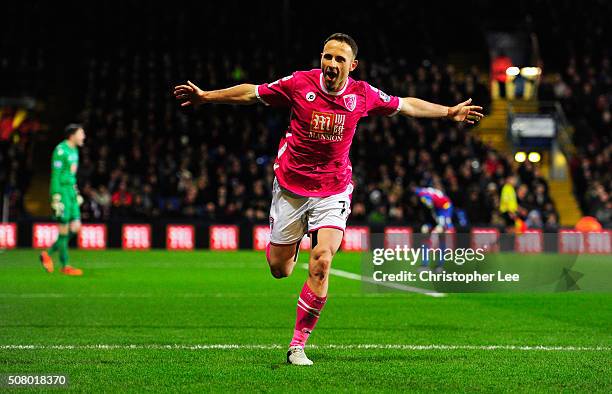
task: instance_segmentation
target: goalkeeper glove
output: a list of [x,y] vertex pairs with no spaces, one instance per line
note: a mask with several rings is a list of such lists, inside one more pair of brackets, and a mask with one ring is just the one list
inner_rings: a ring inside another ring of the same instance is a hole
[[51,206],[52,209],[55,216],[60,217],[58,216],[62,216],[64,209],[64,205],[61,201],[61,194],[57,193],[56,193],[52,195]]
[[74,186],[74,190],[76,194],[76,200],[79,207],[83,204],[84,201],[83,198],[80,193],[78,188],[76,184]]

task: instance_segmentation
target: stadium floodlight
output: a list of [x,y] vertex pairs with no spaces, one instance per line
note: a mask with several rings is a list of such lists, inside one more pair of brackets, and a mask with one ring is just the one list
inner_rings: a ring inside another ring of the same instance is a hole
[[540,75],[542,70],[538,67],[523,67],[520,71],[521,75],[524,77],[529,79],[534,78]]
[[525,152],[519,151],[518,153],[517,151],[514,157],[516,162],[522,163],[526,161],[527,156]]
[[528,156],[528,160],[533,163],[536,163],[540,161],[541,159],[541,155],[537,152],[530,152]]
[[518,67],[512,66],[513,67],[508,67],[506,70],[506,74],[509,76],[515,77],[516,76],[520,73],[520,71]]

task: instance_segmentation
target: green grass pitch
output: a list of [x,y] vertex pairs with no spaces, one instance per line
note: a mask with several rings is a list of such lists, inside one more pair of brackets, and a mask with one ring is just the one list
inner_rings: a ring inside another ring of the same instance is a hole
[[[0,374],[67,374],[71,390],[82,391],[289,392],[377,391],[456,392],[612,391],[612,294],[582,293],[529,294],[449,294],[441,299],[413,293],[364,293],[359,281],[331,276],[329,300],[306,351],[316,364],[308,369],[285,365],[285,350],[292,334],[298,293],[306,277],[306,270],[299,265],[289,279],[276,280],[269,274],[263,252],[176,252],[72,251],[72,264],[85,269],[85,276],[79,278],[43,273],[34,250],[16,250],[0,254]],[[360,270],[360,254],[338,253],[333,267],[354,273]],[[307,262],[306,252],[299,260]]]

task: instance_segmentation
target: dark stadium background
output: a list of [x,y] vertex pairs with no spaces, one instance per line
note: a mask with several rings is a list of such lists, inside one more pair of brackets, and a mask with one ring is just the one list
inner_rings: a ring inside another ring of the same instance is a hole
[[[153,224],[153,246],[164,247],[166,223],[192,223],[196,225],[196,247],[208,247],[207,225],[218,223],[241,225],[241,246],[250,245],[251,225],[267,223],[272,175],[270,164],[289,116],[286,111],[255,106],[248,107],[214,106],[181,110],[170,94],[174,84],[190,79],[205,89],[221,88],[244,81],[256,83],[275,80],[295,70],[316,67],[323,38],[336,31],[349,33],[358,41],[360,65],[353,75],[393,94],[415,96],[449,105],[470,97],[490,114],[492,101],[488,78],[492,48],[486,37],[495,30],[537,37],[538,48],[524,46],[525,64],[543,67],[538,99],[560,102],[573,128],[573,154],[567,158],[580,215],[593,215],[606,227],[610,228],[610,109],[612,101],[609,50],[611,5],[605,1],[586,1],[578,7],[571,1],[517,1],[505,6],[485,1],[412,3],[384,1],[316,3],[291,1],[158,3],[141,1],[52,3],[41,1],[22,1],[5,6],[0,27],[0,74],[5,117],[17,101],[31,105],[25,122],[0,140],[0,183],[9,203],[9,221],[18,223],[19,245],[30,245],[32,221],[46,221],[49,156],[67,122],[78,121],[85,125],[88,137],[80,157],[79,184],[86,201],[82,209],[84,222],[107,222],[110,246],[120,246],[120,225],[127,221]],[[352,149],[356,187],[350,224],[367,224],[375,231],[386,225],[411,225],[416,231],[430,216],[409,192],[409,185],[429,185],[440,181],[466,220],[458,225],[461,232],[475,226],[505,228],[498,211],[500,189],[507,174],[517,173],[525,188],[519,198],[528,211],[539,211],[540,223],[533,226],[550,233],[569,226],[558,209],[566,205],[552,197],[548,180],[541,173],[540,165],[514,163],[510,147],[506,153],[489,144],[477,130],[443,121],[363,119]]]

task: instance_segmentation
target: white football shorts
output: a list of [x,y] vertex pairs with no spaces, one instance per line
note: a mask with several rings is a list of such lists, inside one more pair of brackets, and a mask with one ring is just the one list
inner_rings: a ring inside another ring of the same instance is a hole
[[304,197],[296,195],[280,187],[275,177],[273,185],[270,213],[270,227],[271,231],[270,238],[271,243],[275,245],[285,245],[294,244],[302,239],[304,235],[322,228],[334,228],[344,231],[346,227],[346,222],[351,210],[351,197],[353,190],[353,185],[349,184],[344,192],[326,197]]

